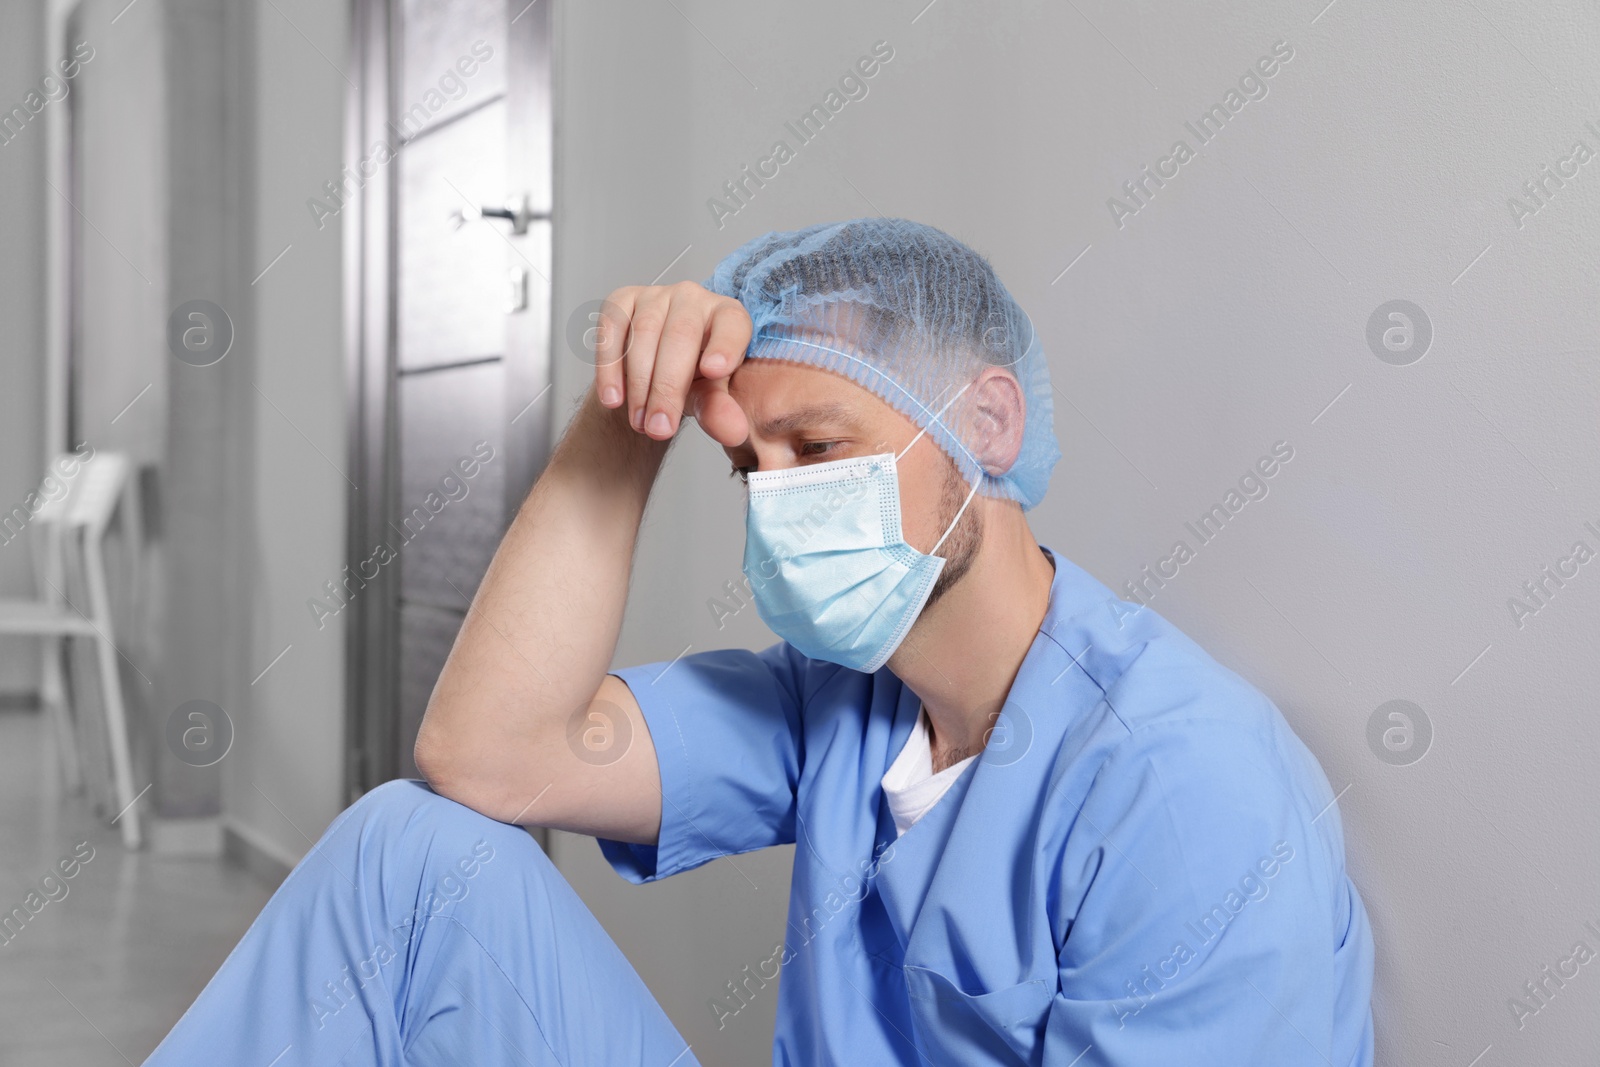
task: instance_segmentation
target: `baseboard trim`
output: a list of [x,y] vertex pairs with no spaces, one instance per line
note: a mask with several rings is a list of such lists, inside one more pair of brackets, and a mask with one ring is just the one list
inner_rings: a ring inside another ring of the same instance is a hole
[[149,818],[146,824],[151,854],[167,857],[193,857],[214,858],[222,855],[224,847],[221,820],[217,817],[185,818],[156,818]]
[[274,887],[282,884],[297,863],[297,859],[288,855],[254,829],[232,818],[223,820],[223,854],[226,859],[244,868]]

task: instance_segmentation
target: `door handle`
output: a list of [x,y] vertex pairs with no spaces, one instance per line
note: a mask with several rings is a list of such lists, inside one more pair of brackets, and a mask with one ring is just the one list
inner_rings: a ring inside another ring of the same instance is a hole
[[501,206],[468,207],[451,212],[450,218],[454,228],[459,229],[468,222],[489,218],[505,219],[511,222],[513,235],[524,235],[533,220],[549,218],[548,213],[537,213],[532,210],[529,196],[525,194],[518,198],[509,199]]

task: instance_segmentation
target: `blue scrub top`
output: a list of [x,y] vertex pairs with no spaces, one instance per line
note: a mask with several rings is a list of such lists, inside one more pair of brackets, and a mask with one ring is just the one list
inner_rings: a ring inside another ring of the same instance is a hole
[[785,943],[751,975],[780,976],[773,1061],[781,1067],[844,1064],[1244,1065],[1366,1067],[1374,1062],[1370,993],[1375,952],[1365,908],[1346,871],[1340,815],[1324,771],[1271,702],[1151,609],[1127,603],[1067,559],[1041,546],[1055,565],[1048,610],[983,752],[917,823],[898,839],[879,781],[903,746],[919,714],[919,698],[886,668],[869,675],[801,655],[784,641],[759,652],[720,649],[614,672],[637,697],[656,749],[664,794],[661,831],[655,847],[600,840],[605,859],[632,883],[650,882],[731,855],[789,842],[796,845]]

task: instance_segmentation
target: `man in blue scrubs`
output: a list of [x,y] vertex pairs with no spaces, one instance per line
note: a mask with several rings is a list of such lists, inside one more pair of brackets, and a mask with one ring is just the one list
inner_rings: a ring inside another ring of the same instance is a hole
[[[644,883],[763,846],[796,844],[787,930],[758,976],[780,979],[774,1064],[1316,1065],[1371,1065],[1373,940],[1361,899],[1346,873],[1339,808],[1321,768],[1270,701],[1150,610],[1127,602],[1034,536],[1024,515],[1042,496],[1056,458],[1048,368],[1031,324],[981,257],[941,231],[899,219],[864,219],[763,236],[728,256],[705,286],[628,287],[611,294],[596,344],[596,382],[503,541],[436,687],[416,749],[427,783],[390,782],[336,819],[150,1062],[247,1063],[695,1064],[696,1059],[616,948],[519,824],[590,833],[623,877]],[[743,595],[782,640],[763,650],[692,651],[675,660],[610,672],[640,523],[660,464],[687,415],[724,448],[749,489]]]

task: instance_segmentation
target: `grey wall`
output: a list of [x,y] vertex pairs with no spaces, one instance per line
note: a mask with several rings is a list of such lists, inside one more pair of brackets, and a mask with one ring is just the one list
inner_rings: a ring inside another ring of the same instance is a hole
[[[42,409],[44,326],[42,309],[45,194],[51,195],[43,181],[46,140],[43,125],[35,122],[0,147],[0,188],[8,191],[0,200],[0,322],[7,324],[0,336],[0,446],[0,509],[8,511],[37,486],[44,470]],[[0,5],[0,111],[19,106],[47,71],[43,66],[43,19],[39,4]],[[13,637],[0,642],[0,694],[11,696],[34,693],[38,685],[37,642]],[[24,539],[0,546],[0,596],[32,596],[33,579]]]
[[168,408],[167,375],[171,361],[164,344],[169,298],[168,264],[174,253],[168,230],[168,121],[167,48],[164,0],[141,10],[137,6],[113,23],[123,6],[112,0],[84,0],[77,35],[94,53],[74,82],[80,179],[75,213],[80,233],[79,335],[78,436],[96,448],[124,450],[136,464],[163,462]]
[[[673,5],[567,4],[559,9],[557,320],[618,284],[703,278],[724,252],[766,230],[877,212],[929,221],[986,251],[1041,330],[1057,383],[1057,430],[1065,456],[1033,521],[1037,536],[1119,590],[1186,540],[1193,553],[1150,603],[1278,702],[1342,794],[1349,864],[1375,925],[1379,1062],[1421,1064],[1576,1062],[1600,1039],[1594,977],[1580,976],[1519,1025],[1508,1001],[1580,941],[1600,950],[1600,830],[1595,813],[1600,564],[1585,564],[1520,624],[1507,602],[1580,542],[1600,553],[1600,469],[1594,461],[1600,388],[1595,240],[1600,223],[1600,157],[1518,222],[1507,202],[1581,140],[1600,154],[1600,15],[1573,0],[1544,6],[1202,3],[808,5],[789,9],[705,1]],[[716,1032],[706,1001],[781,936],[787,851],[724,860],[656,887],[629,888],[604,866],[592,841],[563,838],[554,850],[707,1064],[760,1062],[770,1039],[770,998]],[[619,664],[675,657],[682,649],[769,643],[759,620],[741,615],[719,632],[704,602],[740,571],[740,499],[719,450],[693,429],[675,448],[648,517]],[[896,56],[810,145],[784,129],[880,38]],[[1403,367],[1379,359],[1366,338],[1369,317],[1393,298],[1420,305],[1434,332],[1424,357]],[[1295,454],[1208,544],[1185,530],[1280,440]],[[1185,130],[1282,39],[1294,52],[1206,145]],[[780,138],[798,153],[720,229],[705,203]],[[1183,138],[1196,153],[1119,227],[1107,202]],[[1369,741],[1369,720],[1390,699],[1413,701],[1433,736],[1397,753]],[[591,369],[569,357],[556,370],[562,397],[580,396]]]

